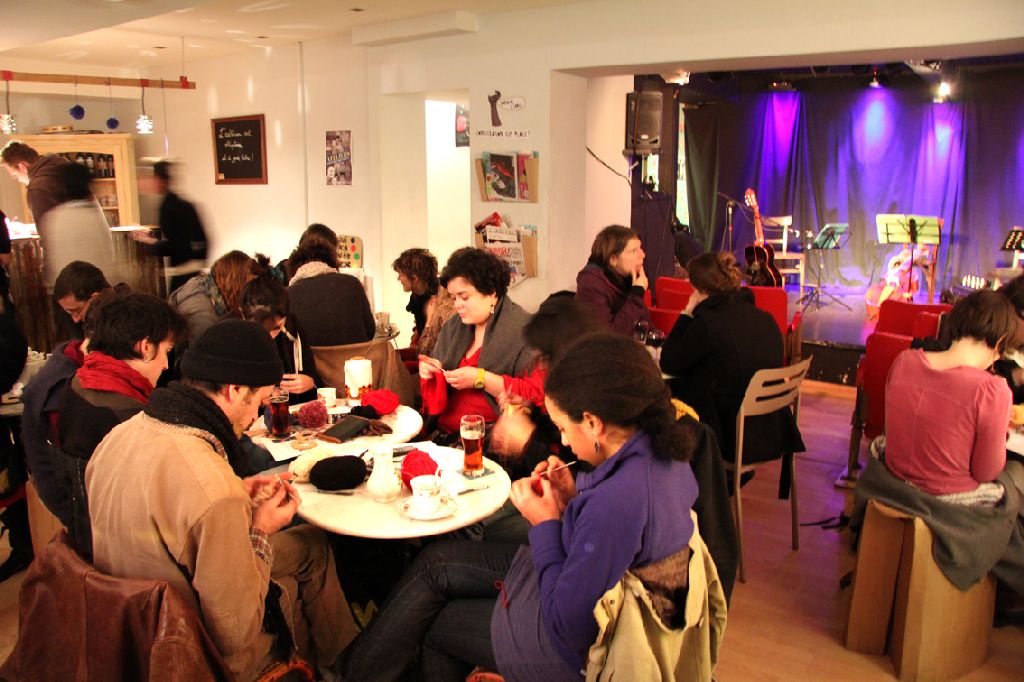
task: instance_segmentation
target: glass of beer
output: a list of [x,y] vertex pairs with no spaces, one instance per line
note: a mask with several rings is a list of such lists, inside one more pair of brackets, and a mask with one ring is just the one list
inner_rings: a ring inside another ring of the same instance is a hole
[[485,434],[485,422],[482,415],[465,415],[461,418],[460,427],[460,433],[464,451],[464,476],[478,476],[484,474],[483,457],[483,442]]
[[269,408],[271,416],[271,435],[275,438],[283,438],[288,436],[290,432],[289,395],[286,390],[280,387],[275,387],[272,391],[269,398]]

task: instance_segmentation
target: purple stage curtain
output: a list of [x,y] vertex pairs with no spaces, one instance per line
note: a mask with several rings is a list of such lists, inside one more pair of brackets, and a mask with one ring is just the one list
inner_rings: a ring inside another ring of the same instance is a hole
[[[952,101],[936,105],[925,86],[870,89],[852,79],[812,85],[798,92],[742,93],[729,102],[685,111],[687,162],[692,228],[710,249],[723,248],[726,201],[716,195],[720,191],[741,200],[747,186],[756,189],[762,216],[791,214],[803,240],[827,223],[850,223],[849,241],[840,252],[827,253],[823,284],[863,290],[900,247],[877,244],[875,214],[894,213],[943,217],[937,289],[967,274],[985,274],[995,267],[1009,265],[1010,255],[998,250],[1007,231],[1014,225],[1024,225],[1024,86],[1020,68],[962,75]],[[734,217],[733,251],[741,256],[743,247],[753,240],[753,225],[741,212]]]

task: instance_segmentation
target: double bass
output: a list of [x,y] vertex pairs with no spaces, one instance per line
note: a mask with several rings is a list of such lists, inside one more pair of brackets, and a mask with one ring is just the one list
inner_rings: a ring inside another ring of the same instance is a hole
[[749,187],[745,192],[745,203],[753,209],[754,219],[755,241],[744,249],[744,255],[747,265],[746,271],[748,283],[752,286],[782,286],[782,277],[775,263],[774,251],[771,245],[765,243],[759,208],[754,190]]
[[915,256],[908,245],[904,245],[900,251],[889,260],[886,266],[886,274],[880,280],[869,287],[865,294],[865,304],[869,321],[877,321],[881,303],[891,298],[911,301],[920,288],[920,276],[914,265],[925,267],[930,263],[930,253],[927,247],[923,247]]

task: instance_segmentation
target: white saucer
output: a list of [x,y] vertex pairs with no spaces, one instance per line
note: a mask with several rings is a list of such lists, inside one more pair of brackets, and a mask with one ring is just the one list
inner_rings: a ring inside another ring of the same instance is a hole
[[430,514],[421,514],[413,510],[411,506],[412,501],[411,497],[405,498],[398,503],[398,511],[403,516],[414,520],[427,521],[442,519],[454,514],[457,509],[457,505],[454,499],[447,496],[441,497],[441,503],[438,510]]

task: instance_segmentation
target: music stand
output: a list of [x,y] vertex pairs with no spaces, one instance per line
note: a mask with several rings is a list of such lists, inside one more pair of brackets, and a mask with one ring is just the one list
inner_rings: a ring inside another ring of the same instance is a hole
[[1007,233],[1000,250],[1013,252],[1012,268],[1016,268],[1022,259],[1021,252],[1024,251],[1024,229],[1019,226],[1015,226]]
[[807,248],[818,252],[819,260],[816,276],[816,283],[814,288],[798,300],[797,304],[803,304],[803,311],[813,303],[817,310],[823,305],[827,305],[828,301],[821,301],[822,294],[847,309],[852,310],[850,306],[834,295],[822,289],[821,282],[825,265],[824,260],[824,250],[840,250],[845,243],[842,237],[848,234],[849,223],[829,223],[824,226],[814,238]]

